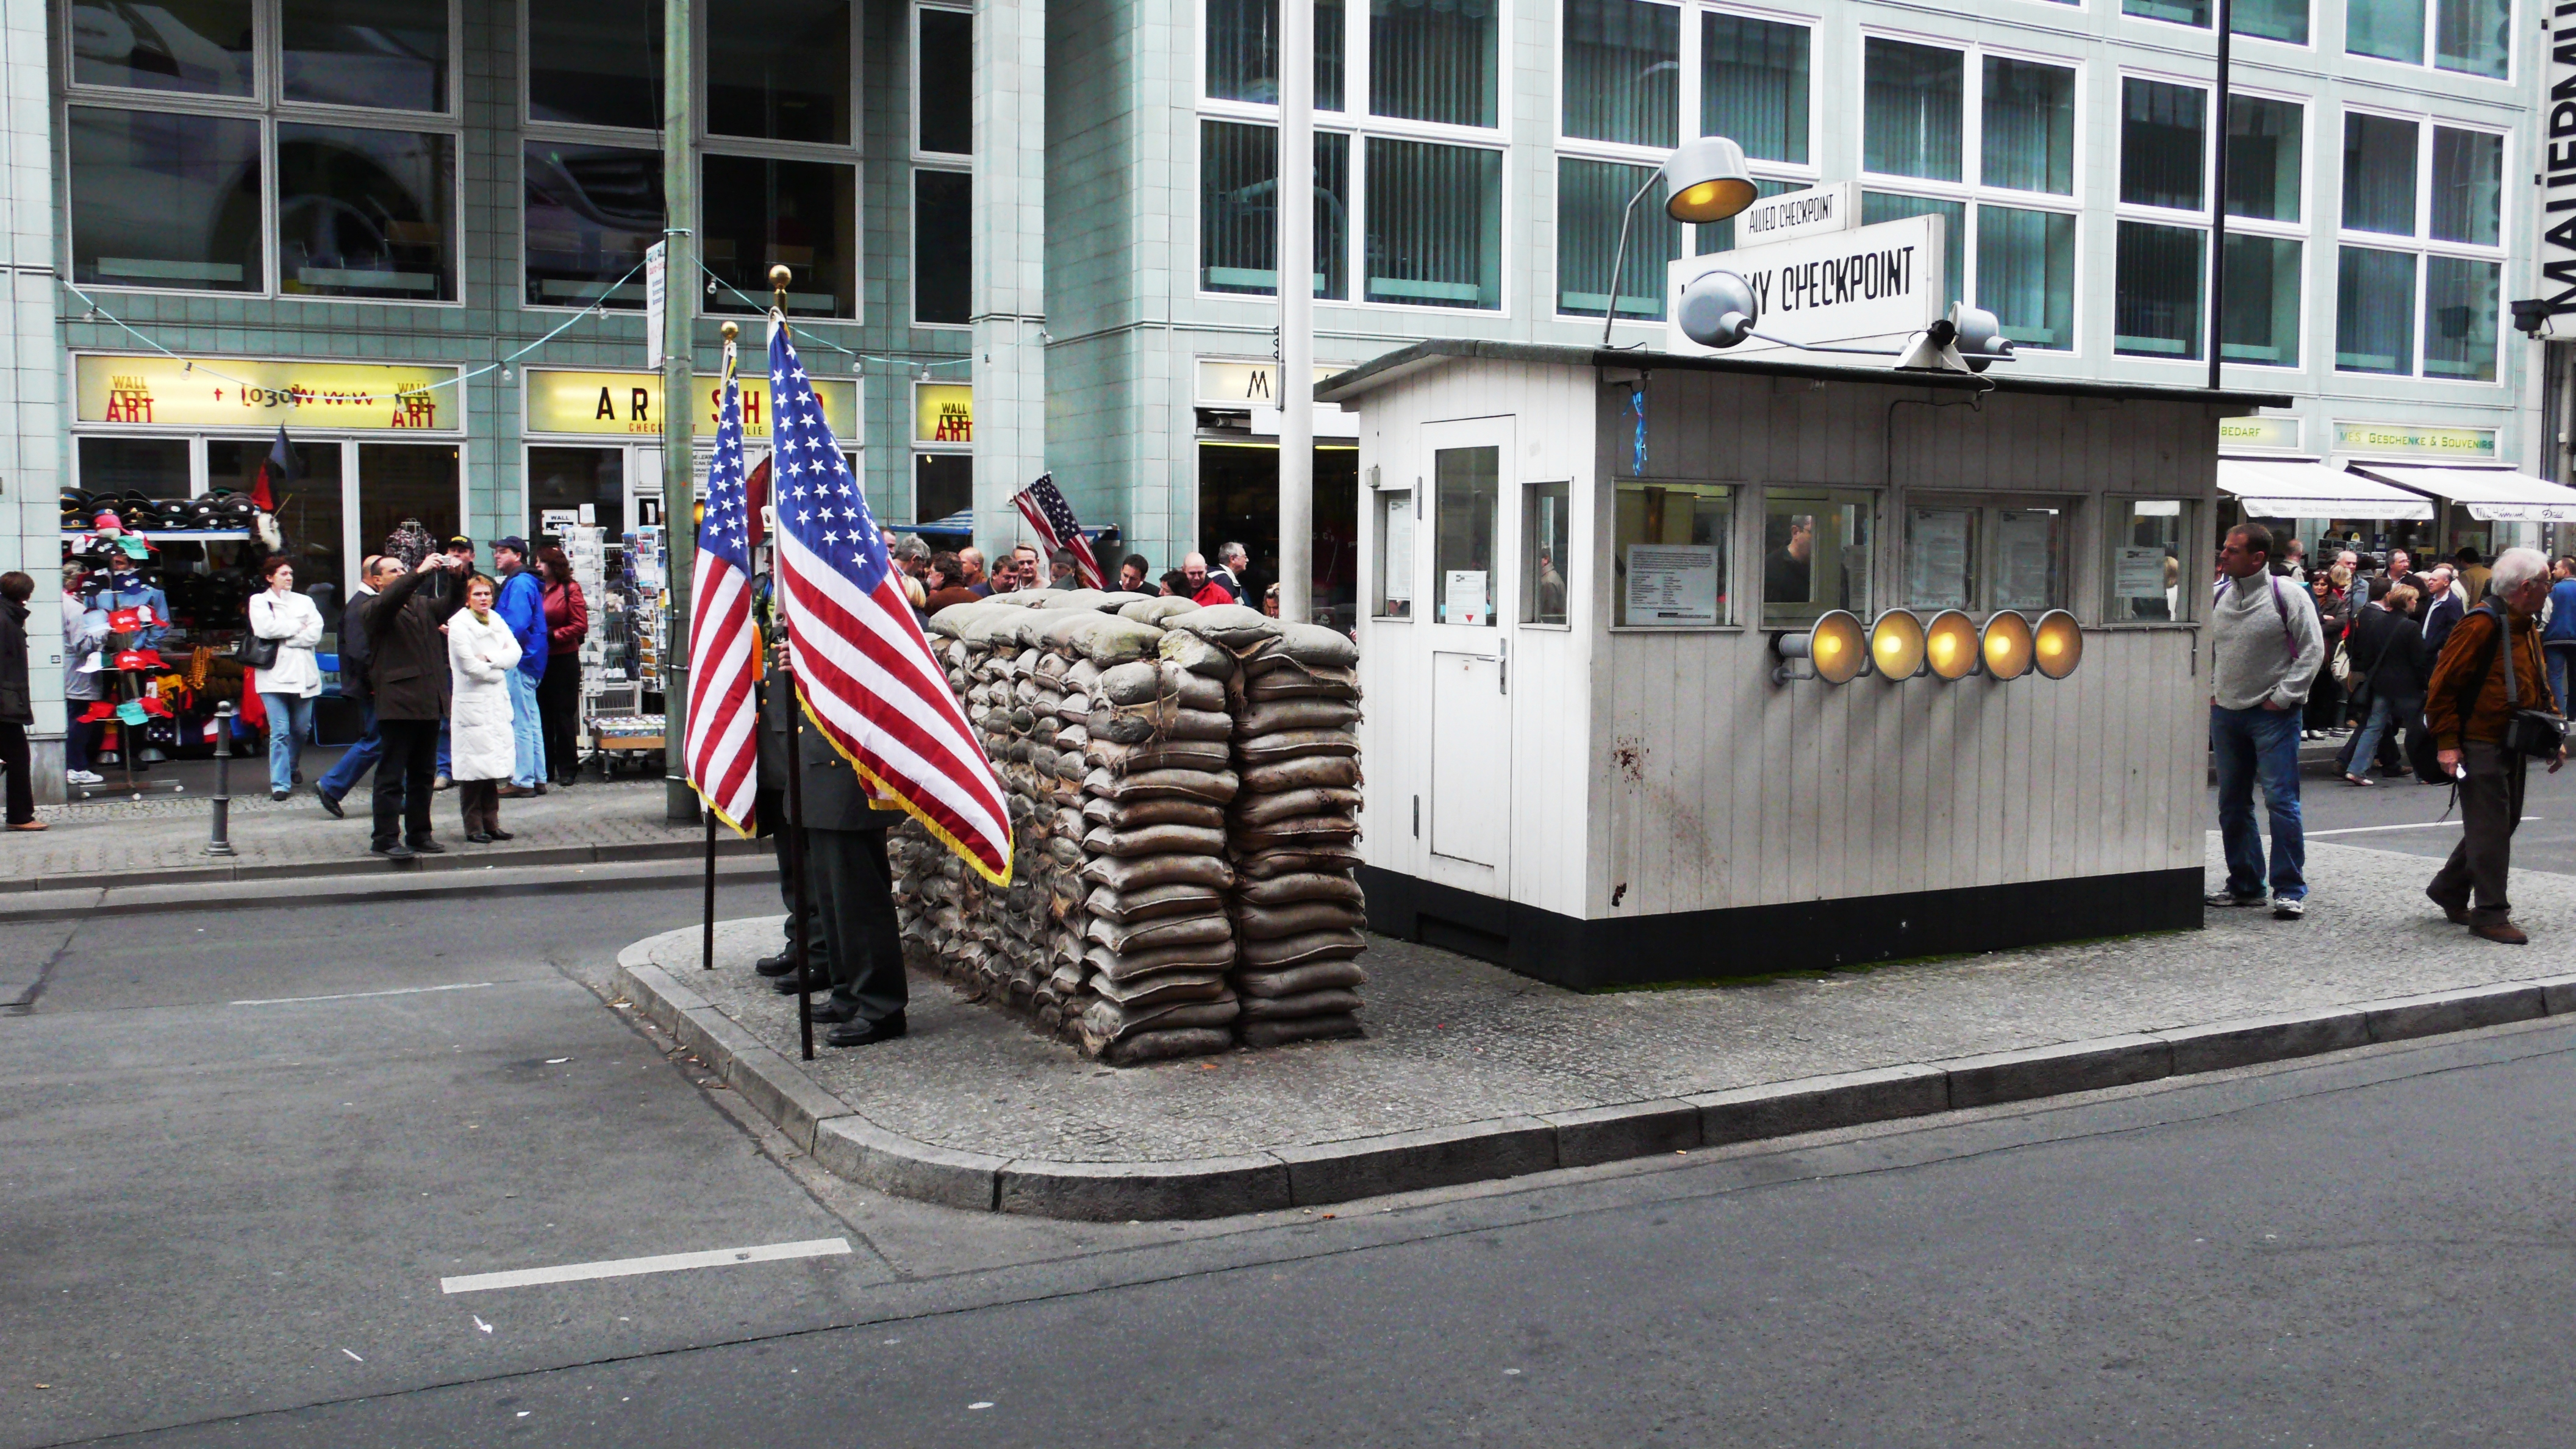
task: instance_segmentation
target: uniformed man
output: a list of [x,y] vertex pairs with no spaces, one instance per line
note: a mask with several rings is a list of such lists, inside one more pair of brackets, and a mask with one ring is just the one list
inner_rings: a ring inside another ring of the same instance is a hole
[[[788,827],[800,826],[808,920],[808,957],[802,973],[783,960],[774,969],[783,995],[829,984],[830,995],[812,1007],[814,1021],[833,1024],[825,1042],[838,1048],[870,1044],[905,1035],[908,993],[886,844],[886,829],[901,818],[899,811],[878,805],[854,768],[813,725],[792,697],[780,650],[764,680],[760,761],[765,781],[773,770],[780,787],[776,797],[763,790],[758,809]],[[800,815],[789,810],[784,788],[785,730],[791,717],[798,730]]]

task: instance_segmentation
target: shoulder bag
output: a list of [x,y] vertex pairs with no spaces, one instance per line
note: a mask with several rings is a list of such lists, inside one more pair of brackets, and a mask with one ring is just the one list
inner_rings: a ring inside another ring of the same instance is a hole
[[276,666],[281,640],[260,637],[254,627],[246,627],[232,657],[246,669],[268,670]]
[[2482,603],[2475,612],[2487,613],[2497,621],[2497,631],[2486,662],[2463,683],[2457,708],[2464,729],[2484,680],[2500,658],[2504,674],[2507,712],[2501,745],[2510,754],[2532,758],[2554,759],[2566,747],[2568,728],[2566,721],[2552,711],[2519,707],[2509,616],[2490,602]]

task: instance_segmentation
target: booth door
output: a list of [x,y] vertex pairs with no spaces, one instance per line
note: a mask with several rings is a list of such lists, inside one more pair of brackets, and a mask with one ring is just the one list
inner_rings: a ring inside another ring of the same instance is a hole
[[1512,725],[1505,637],[1498,621],[1500,601],[1510,596],[1501,546],[1506,479],[1513,451],[1509,418],[1430,425],[1424,432],[1431,463],[1431,666],[1429,843],[1434,880],[1495,897],[1506,896],[1511,828]]

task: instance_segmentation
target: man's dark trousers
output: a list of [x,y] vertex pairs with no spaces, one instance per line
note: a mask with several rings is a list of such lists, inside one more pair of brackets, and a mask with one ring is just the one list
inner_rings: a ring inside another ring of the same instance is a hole
[[832,999],[855,1012],[858,1020],[878,1021],[904,1012],[908,996],[898,924],[891,896],[891,876],[884,829],[849,831],[809,828],[804,833],[807,884],[819,915],[832,986]]
[[413,844],[431,838],[432,780],[440,721],[434,720],[378,720],[375,727],[383,748],[375,769],[373,788],[373,848],[383,849],[396,843],[398,822],[403,828],[403,842]]
[[2472,925],[2491,926],[2510,922],[2507,882],[2511,840],[2523,812],[2526,757],[2509,753],[2496,743],[2468,740],[2462,749],[2466,775],[2458,782],[2463,831],[2461,840],[2428,888],[2428,896],[2447,908],[2468,910]]

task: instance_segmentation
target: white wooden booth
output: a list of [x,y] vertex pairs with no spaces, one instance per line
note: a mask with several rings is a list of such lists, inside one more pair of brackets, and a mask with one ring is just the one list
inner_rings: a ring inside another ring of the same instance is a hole
[[[2199,631],[2211,578],[2218,420],[2286,402],[2266,395],[1963,374],[1481,342],[1431,341],[1384,356],[1318,388],[1361,416],[1363,740],[1369,780],[1364,880],[1372,929],[1449,947],[1576,989],[1701,979],[2200,926],[2207,696]],[[2081,662],[2068,677],[1775,679],[1779,645],[1837,606],[1870,623],[1885,609],[2072,615],[2081,627]]]

